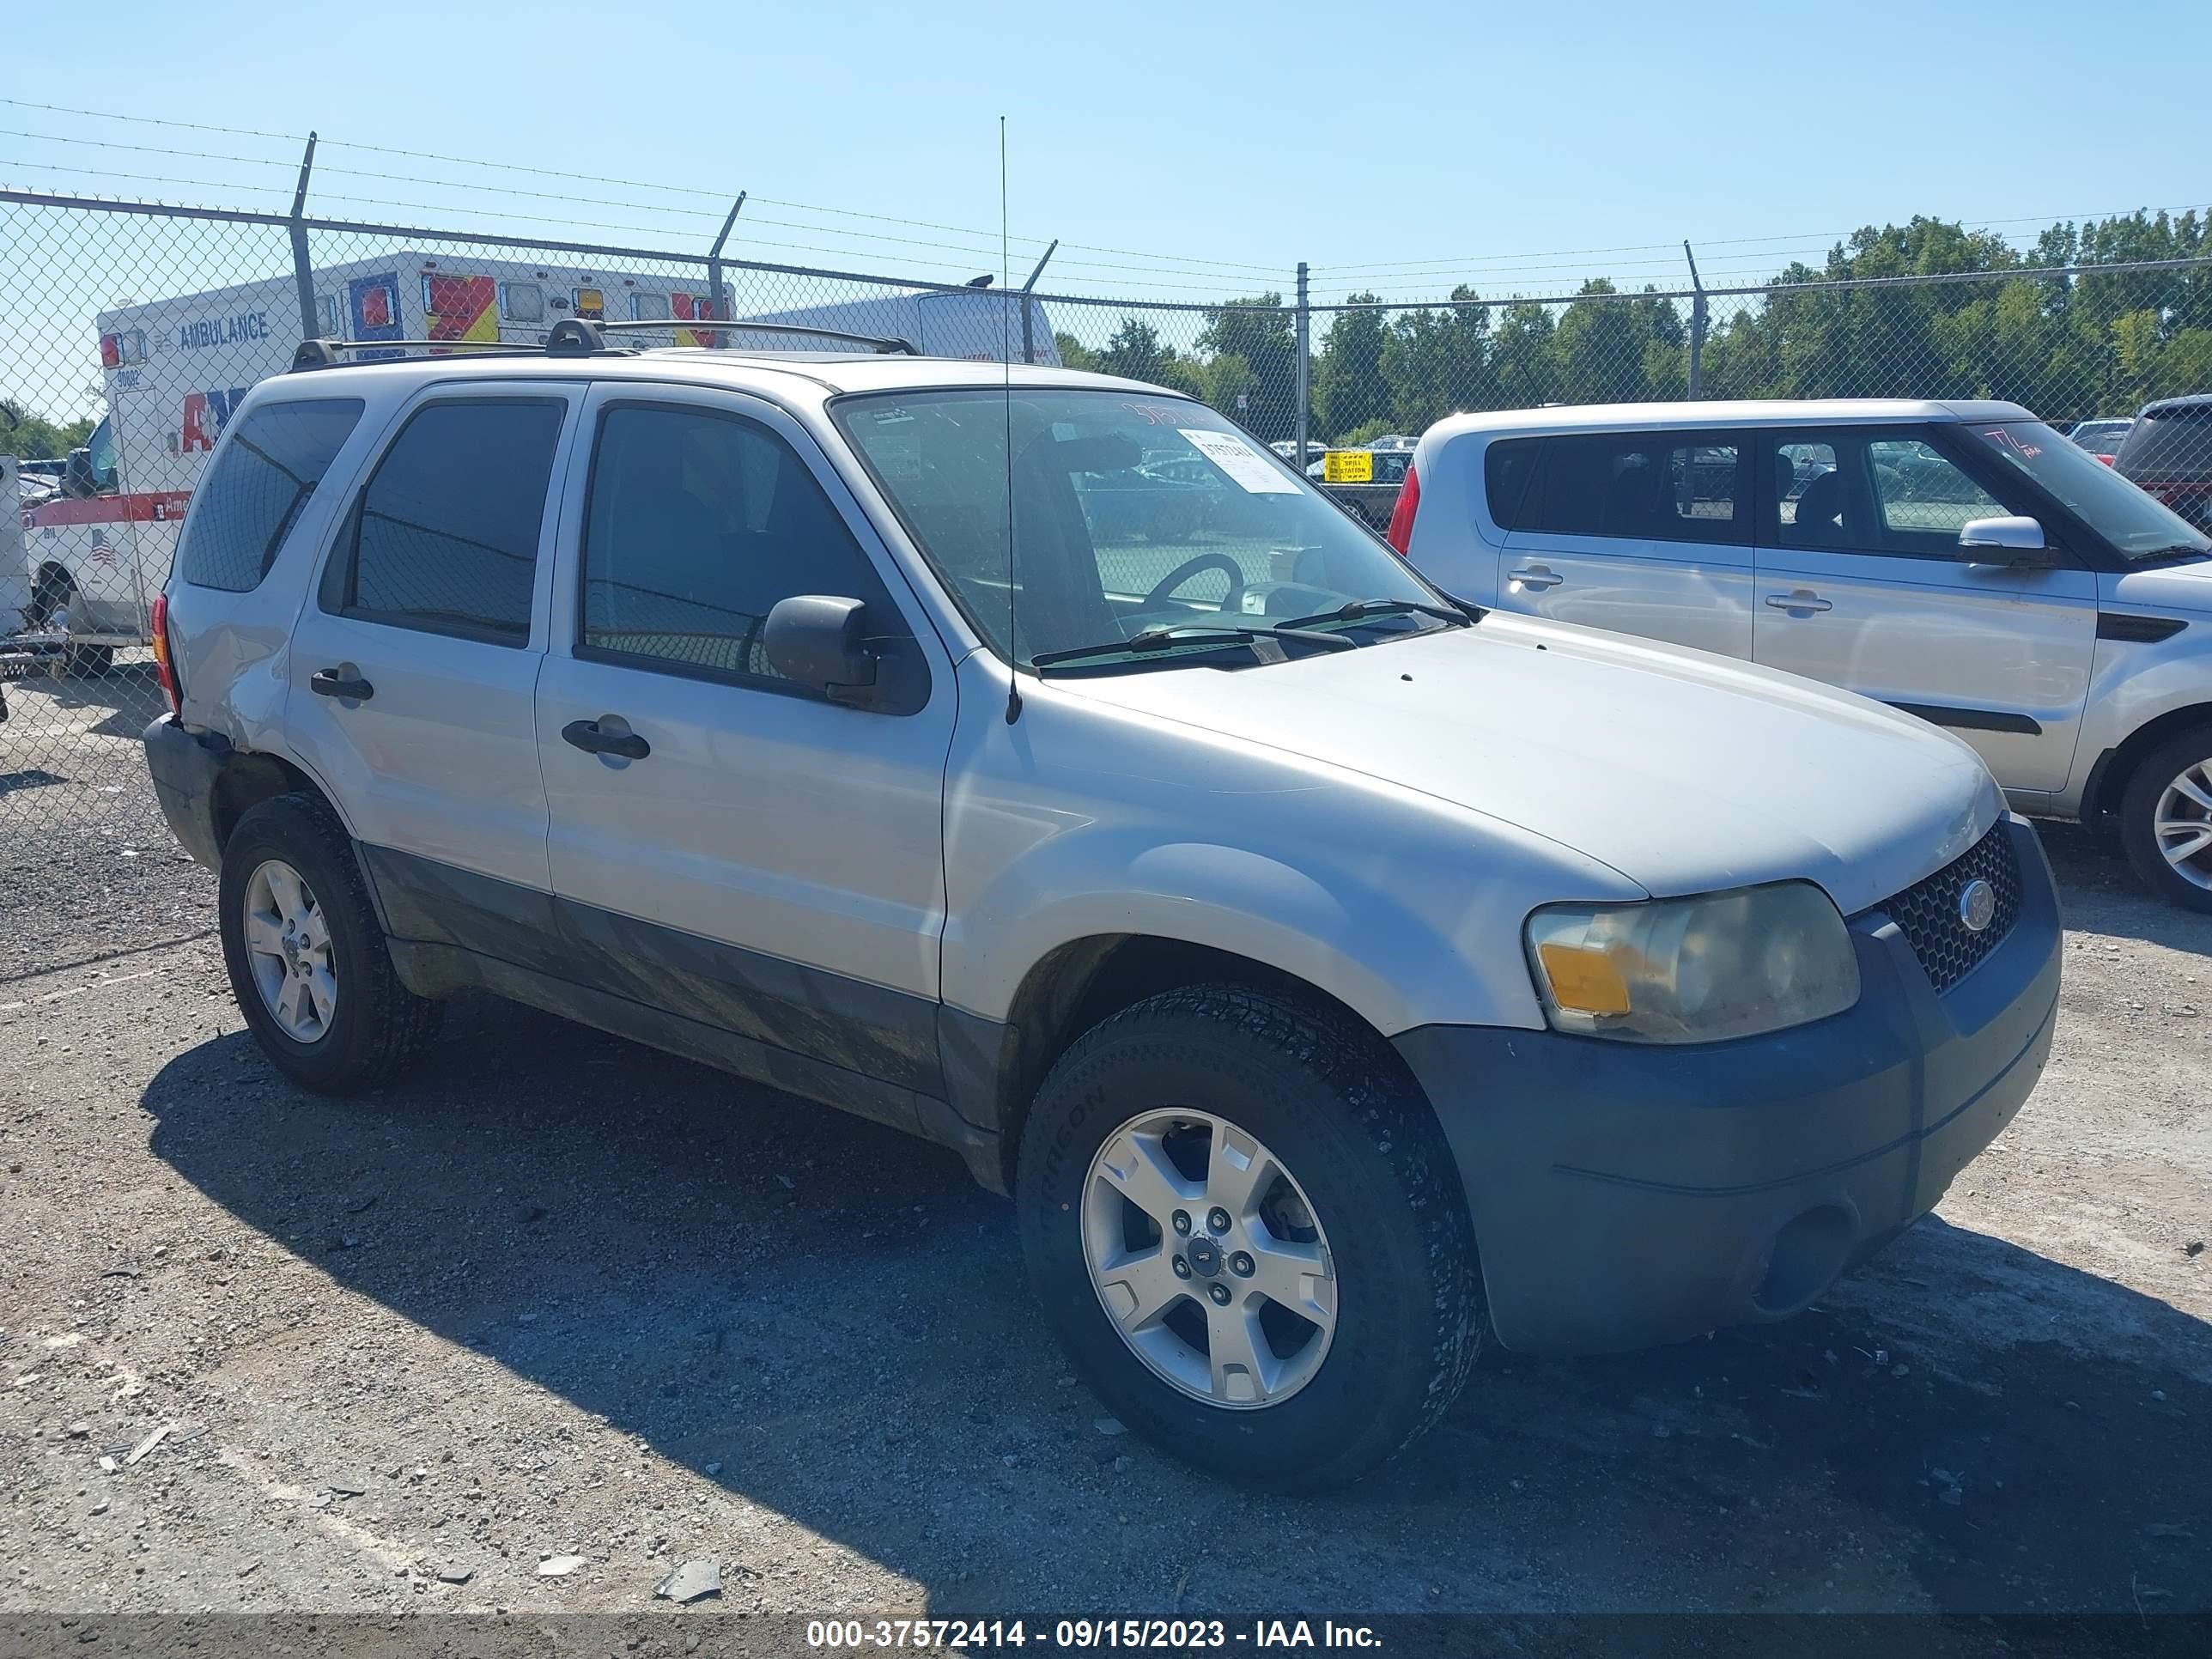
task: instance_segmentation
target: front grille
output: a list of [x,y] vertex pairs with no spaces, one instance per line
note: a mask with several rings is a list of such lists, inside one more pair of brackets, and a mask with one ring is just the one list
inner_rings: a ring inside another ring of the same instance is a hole
[[[2021,889],[2017,855],[2002,818],[1976,845],[1950,864],[1892,897],[1881,907],[1905,933],[1936,993],[1942,994],[1972,971],[2005,937],[2019,915]],[[1992,922],[1980,933],[1969,932],[1960,915],[1960,898],[1967,884],[1977,878],[1989,881],[1997,900]]]

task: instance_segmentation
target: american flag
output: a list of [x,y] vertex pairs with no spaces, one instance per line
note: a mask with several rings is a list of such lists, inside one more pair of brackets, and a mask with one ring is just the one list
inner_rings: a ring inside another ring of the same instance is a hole
[[119,554],[110,540],[105,529],[94,528],[92,533],[89,562],[119,571],[120,566]]

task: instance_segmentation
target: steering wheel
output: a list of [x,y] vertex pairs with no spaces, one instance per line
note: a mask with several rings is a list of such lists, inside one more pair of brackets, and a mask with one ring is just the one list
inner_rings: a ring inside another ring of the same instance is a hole
[[1224,553],[1213,552],[1195,556],[1178,566],[1153,586],[1144,601],[1143,609],[1148,611],[1162,605],[1178,588],[1200,572],[1217,568],[1227,573],[1231,583],[1220,605],[1224,611],[1237,611],[1246,586],[1243,568],[1233,559]]

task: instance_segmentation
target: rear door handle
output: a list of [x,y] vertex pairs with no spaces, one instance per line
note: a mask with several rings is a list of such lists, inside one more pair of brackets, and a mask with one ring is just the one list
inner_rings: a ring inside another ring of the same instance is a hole
[[367,701],[374,696],[374,687],[364,678],[347,676],[341,669],[325,668],[313,672],[310,678],[310,689],[315,695],[349,701]]
[[1541,590],[1559,585],[1565,579],[1544,566],[1538,564],[1509,573],[1509,580],[1528,588]]
[[588,753],[613,755],[625,759],[641,760],[648,757],[652,749],[645,738],[630,731],[616,732],[605,731],[598,720],[580,720],[568,723],[562,730],[564,741]]
[[1790,593],[1771,593],[1765,597],[1765,603],[1771,607],[1791,611],[1823,612],[1832,610],[1832,604],[1808,589],[1800,589]]

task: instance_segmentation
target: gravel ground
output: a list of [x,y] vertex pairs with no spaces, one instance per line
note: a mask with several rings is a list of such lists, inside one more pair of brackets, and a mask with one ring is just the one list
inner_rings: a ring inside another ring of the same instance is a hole
[[719,1563],[722,1607],[809,1614],[1802,1609],[2148,1612],[2212,1609],[2212,922],[2154,906],[2087,835],[2050,830],[2070,923],[2063,1018],[2050,1071],[2026,1109],[1931,1218],[1799,1319],[1620,1359],[1538,1364],[1491,1351],[1461,1407],[1410,1467],[1322,1501],[1255,1498],[1190,1474],[1123,1434],[1066,1370],[1024,1287],[1010,1207],[972,1187],[951,1155],[585,1030],[483,998],[458,1001],[431,1061],[403,1087],[349,1104],[302,1097],[263,1064],[232,1003],[208,927],[211,884],[150,823],[135,778],[120,795],[50,787],[76,815],[33,844],[7,834],[2,906],[12,963],[0,1005],[0,1610],[638,1610],[675,1564]]

